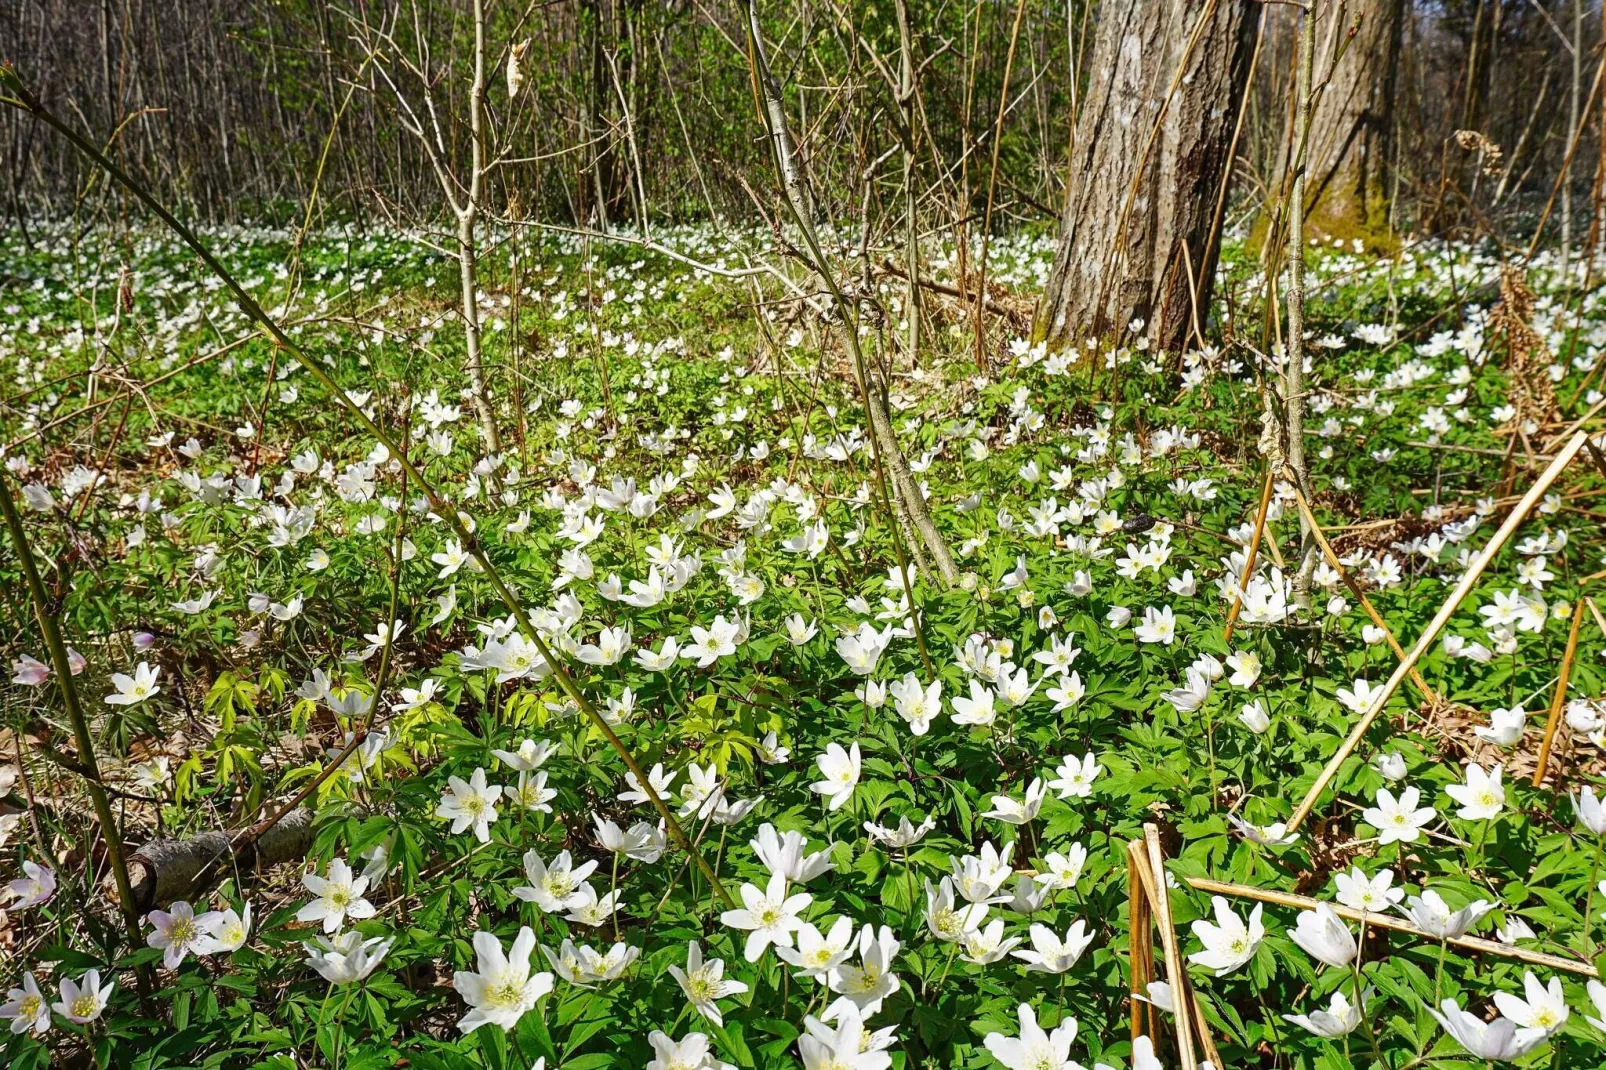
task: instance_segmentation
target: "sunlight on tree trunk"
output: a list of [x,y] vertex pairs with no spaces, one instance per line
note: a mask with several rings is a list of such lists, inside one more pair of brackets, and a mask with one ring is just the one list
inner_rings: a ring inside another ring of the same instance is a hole
[[1110,0],[1100,12],[1092,62],[1093,80],[1083,98],[1069,180],[1071,188],[1054,264],[1034,317],[1032,335],[1057,350],[1084,338],[1136,337],[1161,350],[1183,350],[1195,318],[1204,323],[1213,291],[1219,243],[1216,221],[1217,192],[1228,170],[1228,151],[1247,76],[1258,7],[1246,0]]

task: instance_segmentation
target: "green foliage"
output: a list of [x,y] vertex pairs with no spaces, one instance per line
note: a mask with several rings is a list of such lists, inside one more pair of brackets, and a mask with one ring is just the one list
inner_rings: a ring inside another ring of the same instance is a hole
[[[865,335],[889,362],[902,441],[967,576],[956,590],[914,584],[929,670],[887,572],[896,558],[850,384],[820,375],[815,322],[756,324],[747,291],[628,250],[509,235],[486,262],[489,354],[510,442],[500,459],[483,459],[471,421],[442,411],[462,401],[449,266],[405,234],[329,235],[304,247],[308,286],[292,310],[303,343],[409,447],[641,766],[672,776],[664,795],[730,892],[764,891],[771,873],[751,843],[763,823],[799,834],[832,868],[792,887],[822,933],[839,916],[898,940],[897,985],[868,1017],[897,1031],[893,1066],[993,1067],[988,1035],[1020,1036],[1022,1002],[1049,1028],[1076,1018],[1078,1061],[1131,1067],[1126,844],[1157,823],[1171,857],[1172,905],[1186,952],[1204,949],[1191,924],[1216,916],[1190,875],[1334,899],[1340,872],[1393,873],[1394,887],[1496,905],[1477,931],[1585,963],[1599,952],[1599,845],[1562,791],[1526,779],[1574,601],[1606,548],[1589,503],[1599,477],[1578,470],[1482,580],[1421,673],[1459,707],[1430,715],[1403,689],[1293,843],[1278,830],[1353,721],[1357,679],[1380,684],[1395,662],[1336,575],[1322,574],[1313,611],[1290,616],[1284,574],[1261,561],[1254,600],[1229,643],[1221,631],[1259,489],[1257,368],[1240,349],[1174,360],[1130,350],[1067,367],[1019,345],[985,377],[935,351],[915,374],[878,326]],[[807,1019],[835,997],[767,952],[751,963],[713,888],[673,844],[650,861],[605,850],[598,820],[652,838],[660,818],[629,791],[623,763],[550,677],[497,662],[517,631],[484,572],[464,563],[428,501],[349,427],[332,400],[256,339],[185,370],[106,422],[86,417],[16,448],[11,480],[53,495],[29,520],[59,580],[65,629],[89,660],[77,684],[102,718],[108,777],[126,796],[130,840],[242,826],[321,776],[309,870],[368,869],[372,917],[346,919],[363,938],[393,941],[362,982],[331,987],[306,965],[317,922],[296,915],[315,896],[291,869],[234,872],[197,907],[254,906],[246,944],[165,968],[157,948],[129,948],[86,874],[58,864],[55,897],[9,915],[22,938],[8,981],[31,969],[49,984],[95,967],[119,985],[99,1020],[6,1041],[8,1066],[64,1057],[139,1068],[199,1066],[643,1067],[654,1055],[650,1034],[702,1032],[718,1059],[742,1068],[796,1065]],[[1492,412],[1509,394],[1482,312],[1451,306],[1450,272],[1491,271],[1481,253],[1422,247],[1390,265],[1331,249],[1314,258],[1319,329],[1310,438],[1318,511],[1391,630],[1406,643],[1421,632],[1505,507],[1479,501],[1532,478]],[[1192,970],[1205,1014],[1228,1065],[1366,1066],[1373,1032],[1387,1067],[1472,1065],[1427,1012],[1435,992],[1481,1014],[1493,993],[1522,991],[1522,965],[1370,927],[1365,943],[1366,1028],[1332,1042],[1285,1020],[1355,992],[1351,971],[1319,966],[1293,941],[1294,911],[1266,908],[1264,941],[1224,976]],[[107,268],[50,246],[6,248],[29,279],[4,310],[2,361],[19,384],[13,439],[89,402],[79,386],[103,357],[84,329],[111,313]],[[149,380],[247,332],[165,241],[139,238],[136,306],[103,343],[131,380]],[[934,937],[926,887],[1006,845],[1012,853],[987,915],[1031,949],[1034,922],[1060,936],[1085,921],[1093,941],[1058,977]],[[507,948],[527,925],[554,984],[506,1032],[491,1024],[464,1036],[454,974],[477,970],[476,932]],[[552,868],[563,850],[619,908],[605,919],[528,902],[527,851]],[[1435,818],[1415,841],[1386,843],[1363,813],[1391,783],[1372,759],[1396,752]],[[1600,1048],[1587,992],[1557,972],[1573,1017],[1522,1064],[1588,1065]],[[231,233],[228,262],[270,306],[282,299],[283,234]],[[721,997],[722,1025],[692,1009],[668,970],[685,966],[691,940],[746,988]],[[1506,765],[1503,807],[1492,821],[1458,813],[1464,761]],[[482,839],[437,812],[478,773],[505,792]],[[1606,329],[1587,300],[1579,360],[1558,358],[1557,395],[1582,394]],[[11,684],[8,726],[49,742],[53,691]],[[857,783],[834,811],[815,789],[828,746],[858,747]],[[1027,236],[994,243],[995,277],[1026,284],[1051,247]],[[918,735],[884,684],[941,683],[942,709]],[[1017,876],[1063,873],[1078,847],[1086,860],[1029,915],[1010,902]],[[140,660],[163,670],[157,695],[126,707],[99,702]],[[1598,783],[1599,745],[1569,727],[1562,784]],[[1602,635],[1585,629],[1569,698],[1600,695]],[[977,726],[953,721],[978,687],[1004,697],[1018,672],[1029,691]],[[1512,705],[1536,714],[1509,752],[1470,732]],[[866,625],[889,643],[868,677],[852,673],[838,646]],[[563,942],[638,956],[612,976],[577,975]],[[1300,536],[1290,495],[1280,493],[1268,536],[1291,569]],[[70,807],[38,811],[50,837],[87,842],[93,827]],[[1024,825],[999,820],[1038,778],[1054,782]],[[654,605],[623,597],[680,566],[686,575]],[[813,558],[783,545],[818,519],[831,543]],[[516,248],[530,284],[513,323],[507,258]],[[865,833],[905,820],[931,829],[906,847]],[[41,859],[30,828],[11,831],[4,862]],[[724,248],[709,231],[662,234],[702,257]],[[1139,629],[1162,606],[1175,612],[1169,643]],[[1235,295],[1255,266],[1233,252],[1222,271]],[[700,665],[694,650],[723,624],[734,639]],[[601,640],[626,627],[632,653],[610,661]],[[1559,295],[1540,310],[1554,339],[1567,307]],[[1221,676],[1187,703],[1188,671]],[[395,574],[402,629],[386,636]],[[1269,724],[1256,733],[1241,713],[1252,702]],[[0,579],[15,588],[15,558],[0,555]],[[669,639],[683,655],[648,668]],[[582,547],[581,514],[603,523]],[[365,741],[326,777],[349,738]]]

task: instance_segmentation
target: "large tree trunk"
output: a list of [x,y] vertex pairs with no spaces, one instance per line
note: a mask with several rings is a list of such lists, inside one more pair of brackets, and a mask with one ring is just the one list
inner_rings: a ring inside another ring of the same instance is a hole
[[1033,335],[1057,349],[1080,338],[1137,335],[1159,349],[1180,350],[1208,309],[1219,246],[1218,205],[1248,72],[1259,5],[1246,0],[1111,0],[1101,6],[1094,53],[1092,82],[1078,122],[1061,243],[1034,321]]
[[[1315,67],[1318,76],[1331,70],[1331,79],[1319,96],[1312,116],[1307,161],[1306,221],[1308,233],[1340,237],[1365,237],[1387,226],[1387,173],[1393,137],[1393,104],[1406,0],[1376,0],[1361,7],[1358,27],[1353,14],[1322,27]],[[1332,57],[1342,48],[1335,65]]]

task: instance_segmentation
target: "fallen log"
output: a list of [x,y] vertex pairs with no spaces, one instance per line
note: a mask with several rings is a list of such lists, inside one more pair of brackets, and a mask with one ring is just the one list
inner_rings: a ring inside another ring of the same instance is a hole
[[127,857],[135,909],[141,915],[180,899],[189,899],[226,874],[262,870],[278,864],[303,860],[313,842],[313,810],[299,807],[254,837],[246,830],[215,830],[185,839],[164,838],[148,841]]
[[[303,859],[311,845],[313,816],[304,804],[371,735],[367,732],[353,736],[322,770],[277,810],[257,823],[232,832],[216,831],[182,841],[156,840],[141,847],[130,862],[133,871],[135,908],[144,913],[160,903],[189,899],[228,872],[269,867],[282,862]],[[382,681],[390,650],[387,644],[379,674]]]

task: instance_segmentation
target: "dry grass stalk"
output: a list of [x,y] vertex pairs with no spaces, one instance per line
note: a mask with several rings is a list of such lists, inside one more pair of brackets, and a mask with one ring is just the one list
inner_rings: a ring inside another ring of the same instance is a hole
[[1372,724],[1417,662],[1433,644],[1451,617],[1497,554],[1535,506],[1583,447],[1587,437],[1580,431],[1575,433],[1517,505],[1477,557],[1385,685],[1375,696],[1337,751],[1324,767],[1289,820],[1288,832],[1296,830],[1310,813],[1318,799],[1359,744]]
[[1580,416],[1569,423],[1566,427],[1553,437],[1549,438],[1546,448],[1555,443],[1570,438],[1572,434],[1582,428],[1599,414],[1606,410],[1606,397],[1603,397]]
[[[1319,547],[1351,593],[1355,596],[1373,624],[1383,631],[1387,643],[1397,658],[1403,660],[1407,655],[1385,621],[1340,562],[1338,556],[1322,530],[1302,492],[1296,484],[1294,488],[1297,505]],[[1412,667],[1408,677],[1431,706],[1438,706],[1442,700],[1429,686],[1417,670]]]
[[1502,272],[1500,287],[1501,300],[1490,313],[1491,326],[1504,332],[1507,339],[1506,371],[1509,389],[1509,400],[1515,411],[1511,426],[1519,428],[1530,419],[1542,424],[1555,418],[1559,410],[1553,387],[1547,371],[1550,355],[1543,339],[1533,327],[1535,297],[1519,272],[1507,266]]
[[1586,600],[1581,595],[1573,607],[1568,637],[1563,658],[1559,670],[1556,688],[1550,706],[1545,730],[1531,784],[1538,788],[1543,784],[1548,768],[1551,751],[1565,705],[1569,680],[1575,659]]
[[[1142,950],[1133,954],[1133,1003],[1132,1036],[1134,1040],[1143,1035],[1155,1036],[1161,1020],[1147,994],[1147,985],[1153,980],[1152,947],[1153,898],[1156,880],[1144,841],[1132,840],[1128,846],[1128,873],[1132,923],[1130,948]],[[1180,997],[1186,997],[1192,1015],[1191,1022],[1207,1060],[1218,1068],[1224,1066],[1202,1009],[1202,1004],[1184,969],[1167,978],[1172,987],[1173,1006]]]
[[1254,569],[1259,549],[1265,530],[1270,503],[1274,486],[1275,466],[1268,465],[1262,494],[1259,502],[1254,529],[1243,568],[1239,577],[1237,587],[1224,629],[1224,642],[1230,643],[1236,621],[1242,609],[1241,593]]
[[1592,615],[1603,635],[1606,635],[1606,617],[1604,617],[1592,598],[1586,597],[1583,600],[1588,606]]
[[[1464,936],[1448,939],[1447,943],[1456,947],[1587,977],[1598,978],[1599,974],[1595,967],[1587,963],[1475,937]],[[1257,901],[1300,910],[1314,910],[1320,901],[1307,896],[1190,876],[1186,881],[1194,890]],[[1339,904],[1329,903],[1329,907],[1339,916],[1355,921],[1365,921],[1369,927],[1387,929],[1416,936],[1424,940],[1439,943],[1439,937],[1410,923],[1388,915],[1356,910]]]
[[1164,859],[1157,826],[1146,822],[1144,843],[1133,841],[1129,849],[1133,854],[1146,854],[1147,866],[1138,866],[1145,892],[1149,895],[1159,927],[1168,980],[1172,986],[1175,1026],[1181,1070],[1197,1070],[1198,1062],[1193,1042],[1192,1011],[1189,1000],[1184,997],[1187,991],[1186,969],[1176,937],[1165,880]]
[[1130,991],[1131,999],[1131,1035],[1134,1042],[1141,1036],[1154,1034],[1157,1017],[1147,995],[1147,986],[1153,979],[1152,914],[1143,876],[1148,864],[1137,841],[1130,841],[1128,855]]
[[1587,448],[1594,463],[1597,469],[1603,477],[1606,477],[1606,458],[1591,438],[1587,443]]

